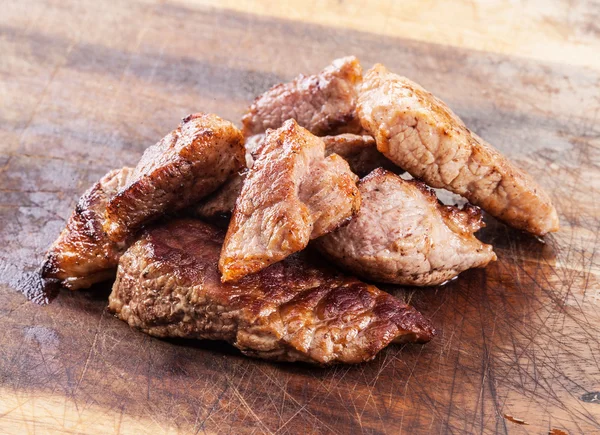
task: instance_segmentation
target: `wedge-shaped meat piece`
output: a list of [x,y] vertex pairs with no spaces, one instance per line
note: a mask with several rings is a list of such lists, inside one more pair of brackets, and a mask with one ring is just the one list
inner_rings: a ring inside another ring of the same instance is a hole
[[455,277],[462,271],[475,267],[483,267],[496,258],[491,246],[482,243],[472,234],[483,226],[480,209],[468,205],[463,211],[453,206],[445,206],[439,203],[434,193],[422,183],[414,180],[407,181],[388,171],[379,168],[358,183],[362,200],[360,212],[348,225],[315,241],[318,248],[334,262],[358,275],[375,281],[419,286],[440,284]]
[[119,258],[126,248],[126,243],[118,244],[110,240],[102,228],[107,204],[110,198],[122,187],[127,183],[127,178],[134,169],[125,167],[119,170],[113,170],[92,186],[79,200],[74,211],[69,219],[65,228],[47,252],[42,268],[42,276],[48,285],[57,284],[73,290],[88,287],[95,283],[114,277]]
[[233,344],[246,355],[280,361],[303,361],[320,364],[343,363],[358,363],[372,359],[382,349],[392,342],[427,342],[436,333],[428,321],[414,309],[390,295],[354,278],[341,275],[323,266],[323,260],[310,258],[306,252],[300,253],[234,284],[222,284],[217,264],[224,234],[214,227],[196,220],[181,219],[145,231],[140,239],[121,257],[116,281],[109,299],[109,309],[128,324],[153,336],[224,340]]
[[332,64],[316,75],[306,76],[300,76],[290,83],[276,85],[268,91],[257,98],[249,108],[242,120],[244,135],[249,136],[264,132],[269,128],[279,128],[287,119],[295,119],[299,124],[318,136],[348,132],[357,132],[361,130],[355,114],[356,102],[356,86],[361,80],[362,69],[356,57],[346,57],[335,60]]
[[441,101],[412,81],[389,72],[383,65],[376,65],[366,74],[360,90],[357,109],[362,125],[376,140],[378,149],[396,164],[434,188],[443,188],[463,196],[492,215],[512,226],[540,236],[559,229],[559,223],[556,211],[549,197],[531,177],[516,167],[489,144],[466,128],[463,122]]
[[344,223],[356,213],[360,205],[360,198],[356,184],[356,177],[342,158],[334,154],[325,159],[323,141],[298,125],[294,120],[288,120],[278,130],[269,130],[255,162],[245,180],[230,223],[219,265],[225,281],[231,281],[256,272],[306,247],[309,241],[333,230]]
[[222,119],[215,115],[198,113],[185,118],[180,126],[163,138],[160,142],[146,150],[126,186],[115,195],[108,204],[104,228],[112,240],[121,241],[137,231],[142,225],[168,212],[184,208],[213,192],[235,172],[243,166],[244,158],[243,138],[241,132],[231,123]]

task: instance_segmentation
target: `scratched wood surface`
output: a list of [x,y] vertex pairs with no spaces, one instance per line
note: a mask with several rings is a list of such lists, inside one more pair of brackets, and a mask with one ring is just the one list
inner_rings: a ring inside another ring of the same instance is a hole
[[[387,8],[393,1],[349,4],[335,1],[234,3],[137,0],[126,2],[58,0],[10,1],[0,6],[0,412],[0,433],[517,433],[597,433],[600,429],[600,263],[597,251],[600,232],[600,60],[598,56],[600,8],[596,2],[546,1],[539,11],[515,2],[422,2]],[[322,68],[334,57],[355,53],[366,67],[377,61],[417,81],[446,100],[473,129],[530,172],[550,193],[560,214],[562,231],[541,241],[508,228],[490,219],[480,238],[495,245],[500,260],[484,270],[470,271],[443,288],[414,289],[387,287],[390,292],[408,299],[433,320],[440,336],[425,346],[390,347],[370,363],[353,367],[320,368],[249,360],[227,345],[208,342],[176,342],[153,339],[135,331],[105,312],[110,283],[77,293],[63,291],[50,306],[38,306],[24,297],[37,289],[36,273],[42,254],[61,229],[79,195],[109,169],[135,163],[143,150],[173,128],[182,116],[197,110],[213,112],[237,122],[251,98],[275,83]],[[516,31],[497,20],[514,19],[523,26]]]

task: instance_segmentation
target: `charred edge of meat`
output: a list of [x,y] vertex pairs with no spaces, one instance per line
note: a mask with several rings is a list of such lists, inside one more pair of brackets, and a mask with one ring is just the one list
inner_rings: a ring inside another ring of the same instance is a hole
[[182,125],[187,123],[194,119],[196,119],[201,118],[204,114],[201,112],[196,112],[198,113],[193,113],[189,114],[183,118],[182,119]]
[[[219,148],[218,153],[225,156],[229,150],[234,158],[227,162],[227,167],[215,167],[211,175],[215,180],[223,177],[223,181],[244,165],[243,138],[240,131],[231,123],[215,115],[200,112],[188,115],[177,128],[169,133],[144,153],[141,162],[153,154],[147,154],[149,151],[158,155],[168,154],[169,158],[161,165],[152,167],[137,177],[112,197],[107,206],[104,228],[112,241],[119,242],[128,236],[139,231],[143,226],[157,219],[164,211],[150,210],[146,213],[137,213],[139,201],[152,203],[152,199],[156,199],[157,192],[162,192],[165,198],[163,205],[168,204],[172,210],[182,209],[194,202],[194,195],[198,200],[198,192],[194,190],[196,181],[203,178],[199,172],[199,165],[205,165],[193,156],[183,155],[180,150],[175,155],[171,155],[172,148],[193,148],[197,142],[211,142],[212,137],[220,141],[220,136],[224,135],[227,148]],[[193,130],[184,134],[183,127],[191,121],[201,119],[198,126],[192,126]],[[206,182],[211,188],[205,187],[204,195],[208,195],[217,190],[220,184]],[[209,153],[217,152],[216,147],[211,144]],[[205,170],[210,169],[206,165]]]
[[52,299],[58,294],[60,289],[62,286],[62,280],[56,277],[60,270],[57,265],[56,255],[53,253],[49,253],[44,260],[39,270],[39,275],[41,279],[41,287],[42,293]]

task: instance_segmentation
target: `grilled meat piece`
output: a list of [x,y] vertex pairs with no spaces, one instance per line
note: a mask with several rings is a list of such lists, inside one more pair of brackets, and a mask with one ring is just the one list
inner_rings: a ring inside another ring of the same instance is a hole
[[47,252],[42,268],[42,276],[48,285],[57,284],[73,290],[89,287],[93,284],[114,277],[119,258],[126,248],[126,243],[117,244],[109,239],[103,229],[103,222],[107,204],[111,197],[127,183],[127,178],[134,169],[125,167],[119,170],[112,170],[82,195],[65,228]]
[[419,286],[440,284],[455,277],[462,271],[475,267],[483,267],[496,258],[491,246],[482,243],[472,234],[483,226],[480,209],[468,205],[462,210],[452,206],[445,206],[439,203],[434,193],[421,182],[414,180],[407,181],[388,171],[379,168],[360,181],[359,186],[362,200],[360,212],[349,224],[315,241],[317,248],[334,262],[360,276],[374,281]]
[[[393,172],[400,173],[404,172],[377,150],[375,141],[371,136],[347,133],[343,134],[326,136],[321,137],[325,145],[325,155],[337,154],[346,160],[354,173],[360,176],[365,176],[378,167],[382,167]],[[251,168],[264,138],[265,134],[257,134],[246,139],[246,158],[247,166]]]
[[360,198],[356,184],[356,177],[342,158],[334,154],[324,158],[325,149],[323,141],[298,125],[294,120],[290,119],[278,130],[269,130],[254,165],[246,177],[230,223],[219,265],[224,281],[231,281],[256,272],[306,247],[309,241],[333,230],[344,223],[356,213],[360,205]]
[[155,145],[146,150],[126,186],[119,191],[108,203],[104,228],[112,240],[119,242],[136,232],[142,225],[160,216],[166,212],[181,209],[201,199],[214,191],[234,173],[243,166],[244,158],[243,138],[241,132],[232,124],[215,115],[198,113],[186,117],[178,128],[170,133]]
[[214,227],[196,220],[181,219],[145,231],[140,239],[121,257],[116,281],[109,299],[109,309],[128,324],[153,336],[224,340],[233,344],[246,355],[280,361],[303,361],[320,364],[357,363],[370,360],[391,342],[427,342],[436,333],[428,321],[413,308],[373,286],[335,272],[324,266],[322,260],[311,258],[307,252],[299,253],[254,275],[249,276],[234,284],[222,284],[217,264],[224,234]]
[[[354,173],[360,176],[366,175],[376,168],[381,167],[397,173],[404,172],[377,150],[374,139],[370,136],[350,134],[342,134],[334,136],[325,136],[321,138],[325,145],[325,155],[337,154],[346,160]],[[234,208],[235,202],[241,191],[247,171],[243,171],[233,176],[212,195],[202,200],[198,205],[193,208],[192,214],[199,217],[213,221],[216,220],[229,219]],[[246,160],[248,167],[252,167],[255,158],[258,154],[258,148],[265,135],[258,134],[246,139]]]
[[357,111],[362,125],[376,140],[378,149],[396,164],[433,187],[446,189],[463,196],[492,215],[512,226],[540,236],[559,229],[558,217],[549,197],[531,177],[516,167],[489,144],[470,131],[458,117],[441,101],[415,83],[390,72],[383,65],[377,65],[367,72],[359,92]]
[[352,56],[335,60],[332,64],[316,75],[306,76],[301,75],[291,82],[277,85],[255,99],[242,119],[244,135],[247,137],[264,132],[269,128],[279,128],[287,119],[295,119],[299,124],[317,136],[349,132],[353,133],[361,131],[355,112],[356,102],[356,86],[361,80],[362,69],[357,59]]

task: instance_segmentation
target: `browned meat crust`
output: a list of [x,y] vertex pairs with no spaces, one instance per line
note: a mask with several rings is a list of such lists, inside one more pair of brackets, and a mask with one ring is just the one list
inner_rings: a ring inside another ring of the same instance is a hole
[[316,75],[306,76],[301,75],[290,83],[276,85],[268,91],[256,98],[242,119],[244,136],[250,136],[264,132],[269,128],[279,128],[287,119],[295,119],[299,124],[317,136],[350,132],[356,133],[361,131],[355,112],[356,102],[356,86],[361,80],[362,69],[357,59],[351,56],[335,60],[332,64]]
[[315,241],[318,248],[334,262],[358,275],[374,281],[408,285],[437,285],[455,277],[462,271],[475,267],[483,267],[496,258],[491,245],[482,244],[473,234],[483,226],[480,209],[468,205],[463,211],[453,206],[445,206],[439,203],[434,193],[422,183],[414,180],[407,181],[388,171],[379,168],[358,183],[362,200],[360,212],[349,224]]
[[360,206],[360,197],[355,183],[356,177],[343,159],[335,154],[325,158],[323,141],[298,125],[294,120],[290,119],[278,130],[269,130],[253,166],[246,177],[229,226],[219,265],[225,281],[236,280],[244,276],[258,271],[306,247],[309,241],[335,229],[354,215]]
[[185,118],[180,126],[155,145],[147,149],[138,164],[127,185],[112,198],[107,207],[105,229],[112,240],[121,241],[138,230],[142,225],[168,212],[184,208],[213,192],[235,172],[243,166],[244,158],[243,138],[241,132],[231,123],[222,119],[215,115],[198,113]]
[[[382,167],[396,173],[404,172],[377,150],[374,139],[369,136],[346,133],[334,136],[326,136],[322,137],[325,147],[325,155],[337,154],[347,162],[352,172],[360,176],[364,176],[377,168]],[[214,193],[210,196],[204,199],[191,210],[192,215],[214,222],[222,222],[230,219],[237,198],[241,192],[247,171],[243,171],[233,176]],[[245,139],[246,161],[249,168],[253,165],[254,159],[258,154],[259,146],[266,135],[258,134]]]
[[489,144],[470,131],[458,117],[441,101],[412,81],[389,72],[383,65],[375,65],[365,76],[359,94],[357,110],[362,125],[376,140],[378,149],[396,164],[433,187],[446,189],[463,196],[492,215],[512,226],[540,236],[559,229],[558,217],[549,197],[531,177],[516,167]]
[[428,321],[413,308],[373,286],[339,274],[323,266],[323,260],[310,258],[306,252],[297,254],[256,274],[246,277],[234,284],[222,284],[217,264],[224,234],[214,227],[196,220],[176,220],[149,230],[121,257],[116,281],[109,299],[109,309],[128,324],[154,336],[224,340],[233,344],[246,355],[280,361],[303,361],[320,364],[357,363],[370,360],[391,342],[427,342],[436,333]]
[[119,244],[112,242],[107,236],[102,227],[107,203],[112,196],[127,183],[127,178],[134,169],[125,167],[119,170],[112,170],[82,195],[65,228],[47,252],[42,268],[42,276],[48,285],[57,284],[73,290],[88,287],[95,283],[114,277],[119,257],[125,251],[126,243]]

